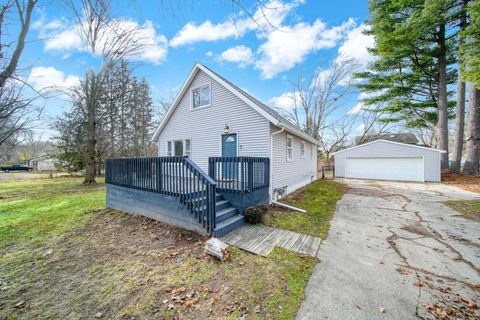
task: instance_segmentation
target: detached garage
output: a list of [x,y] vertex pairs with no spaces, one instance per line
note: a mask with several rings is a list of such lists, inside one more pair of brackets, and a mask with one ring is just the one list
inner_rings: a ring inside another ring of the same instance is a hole
[[376,140],[371,142],[360,145],[334,153],[335,161],[335,176],[338,177],[362,179],[383,180],[413,181],[422,182],[430,181],[435,182],[440,182],[441,176],[440,154],[446,151],[385,140]]

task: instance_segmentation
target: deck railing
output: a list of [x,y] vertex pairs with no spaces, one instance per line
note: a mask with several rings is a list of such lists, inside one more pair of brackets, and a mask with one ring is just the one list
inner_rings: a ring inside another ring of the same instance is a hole
[[209,176],[216,182],[217,190],[220,192],[243,193],[252,192],[261,189],[269,187],[270,171],[270,159],[266,157],[209,157]]
[[216,183],[193,162],[187,157],[144,157],[142,158],[121,158],[107,159],[106,164],[106,183],[114,185],[177,197],[180,202],[185,205],[198,222],[211,234],[216,226],[215,206],[216,188]]

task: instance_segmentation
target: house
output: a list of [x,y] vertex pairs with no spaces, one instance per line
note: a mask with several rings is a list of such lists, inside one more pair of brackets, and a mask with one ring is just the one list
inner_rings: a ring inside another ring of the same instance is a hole
[[59,167],[58,160],[48,155],[42,155],[44,156],[39,156],[28,160],[27,165],[32,167],[34,169],[33,170],[42,172],[45,171],[55,171]]
[[384,133],[380,134],[360,136],[355,137],[355,144],[358,145],[363,144],[377,140],[385,140],[403,143],[409,144],[418,145],[419,142],[416,136],[412,133]]
[[334,153],[335,161],[335,177],[366,179],[383,180],[413,181],[420,182],[440,182],[441,178],[441,163],[440,154],[446,152],[443,150],[439,150],[426,147],[386,140],[376,140],[339,151]]
[[107,207],[150,217],[166,223],[205,234],[219,236],[227,233],[244,223],[243,211],[250,206],[270,203],[316,179],[318,142],[278,113],[215,72],[201,64],[195,64],[177,96],[154,134],[154,139],[158,146],[158,157],[106,159],[106,199]]
[[188,156],[207,173],[209,157],[235,157],[239,156],[266,157],[271,159],[270,195],[276,198],[285,195],[309,183],[316,178],[317,141],[277,112],[204,65],[196,63],[168,112],[154,134],[154,140],[158,143],[158,156]]

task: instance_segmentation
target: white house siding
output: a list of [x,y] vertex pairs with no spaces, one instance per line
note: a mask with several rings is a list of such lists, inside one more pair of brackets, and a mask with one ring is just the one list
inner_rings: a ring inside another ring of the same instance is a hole
[[[281,188],[287,185],[287,194],[309,183],[317,177],[317,146],[299,137],[285,131],[273,136],[273,155],[271,160],[272,166],[272,182],[273,188]],[[293,161],[287,161],[287,153],[286,144],[287,134],[293,136]],[[305,141],[305,158],[301,159],[301,141]],[[281,130],[282,129],[270,124],[271,133]]]
[[[190,86],[158,137],[158,144],[159,156],[167,156],[167,141],[181,139],[191,139],[191,159],[195,162],[207,173],[208,167],[208,157],[221,155],[221,136],[224,132],[225,124],[229,125],[232,133],[238,133],[238,156],[248,156],[269,157],[269,122],[256,111],[202,71],[198,71]],[[190,101],[191,89],[211,82],[211,106],[196,110],[191,110]]]
[[392,143],[380,141],[341,152],[335,154],[335,177],[345,177],[345,159],[348,157],[372,157],[370,158],[379,157],[422,157],[424,160],[424,177],[425,181],[431,181],[435,182],[440,181],[440,153],[434,150],[430,150],[426,148],[419,148],[414,146]]

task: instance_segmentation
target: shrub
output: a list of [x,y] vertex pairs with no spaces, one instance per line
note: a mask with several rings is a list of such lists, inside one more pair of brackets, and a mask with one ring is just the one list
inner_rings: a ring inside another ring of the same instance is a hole
[[245,220],[249,223],[253,224],[260,223],[262,220],[267,210],[267,206],[254,206],[247,208],[244,212]]

